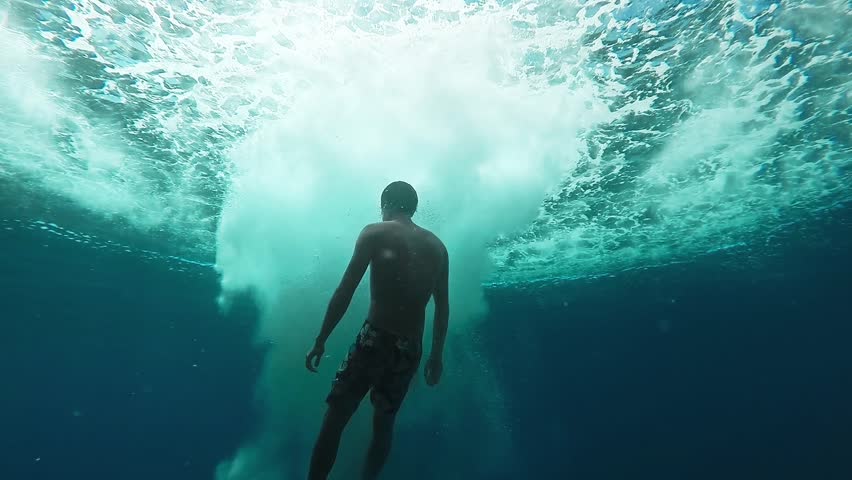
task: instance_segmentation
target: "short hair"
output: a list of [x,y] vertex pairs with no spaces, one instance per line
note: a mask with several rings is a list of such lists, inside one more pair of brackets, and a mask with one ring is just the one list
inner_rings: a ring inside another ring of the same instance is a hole
[[381,194],[381,205],[382,209],[392,212],[400,212],[410,216],[414,214],[418,205],[418,197],[414,188],[408,183],[401,181],[395,181],[388,185]]

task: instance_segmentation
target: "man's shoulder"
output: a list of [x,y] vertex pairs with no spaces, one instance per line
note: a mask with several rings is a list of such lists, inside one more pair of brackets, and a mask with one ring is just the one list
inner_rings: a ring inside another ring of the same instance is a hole
[[443,253],[446,252],[446,248],[443,242],[436,234],[429,230],[421,228],[422,231],[425,237],[433,246],[436,249]]
[[375,231],[378,229],[382,228],[385,222],[378,222],[374,223],[370,223],[366,225],[363,227],[363,231],[368,232]]
[[370,223],[363,227],[360,236],[363,239],[374,239],[385,231],[385,226],[381,223]]

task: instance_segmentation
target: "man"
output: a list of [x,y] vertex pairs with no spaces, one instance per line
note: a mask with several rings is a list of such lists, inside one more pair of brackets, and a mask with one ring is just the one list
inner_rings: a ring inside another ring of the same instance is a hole
[[332,297],[320,332],[312,349],[306,356],[306,368],[315,373],[325,350],[325,342],[346,311],[353,295],[367,268],[371,267],[371,303],[367,319],[349,353],[336,375],[327,399],[328,408],[311,459],[309,480],[326,480],[334,463],[342,432],[368,390],[374,407],[373,434],[362,478],[373,479],[377,477],[390,451],[395,418],[420,363],[426,306],[430,298],[434,296],[435,308],[432,351],[424,370],[427,385],[434,386],[439,382],[443,370],[442,356],[448,324],[448,255],[445,246],[434,234],[416,225],[411,219],[419,203],[414,187],[404,182],[392,182],[381,194],[382,222],[366,226],[357,239],[353,255],[340,283]]

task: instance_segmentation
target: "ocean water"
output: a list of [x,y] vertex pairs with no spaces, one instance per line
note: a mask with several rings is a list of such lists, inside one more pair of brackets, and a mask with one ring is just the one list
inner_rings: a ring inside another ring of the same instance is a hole
[[[378,220],[378,195],[388,182],[403,178],[417,187],[422,203],[415,219],[442,236],[451,254],[451,317],[444,379],[432,390],[418,376],[399,416],[394,449],[383,479],[852,479],[852,314],[852,125],[852,5],[846,0],[794,1],[327,1],[321,2],[168,0],[47,2],[0,0],[0,366],[5,383],[0,398],[0,479],[183,479],[256,480],[303,478],[332,376],[367,311],[366,280],[330,341],[318,376],[305,372],[303,360],[362,225]],[[333,479],[357,478],[369,435],[369,408],[361,408],[345,434]]]

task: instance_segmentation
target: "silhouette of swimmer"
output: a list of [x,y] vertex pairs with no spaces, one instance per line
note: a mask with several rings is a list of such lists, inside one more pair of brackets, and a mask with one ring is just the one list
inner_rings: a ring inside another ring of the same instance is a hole
[[345,360],[337,372],[326,400],[328,408],[311,457],[309,480],[326,480],[333,466],[343,430],[368,391],[374,408],[373,433],[362,478],[373,479],[378,476],[390,451],[395,418],[420,363],[426,306],[430,298],[434,296],[435,308],[432,349],[424,370],[426,383],[434,387],[440,380],[443,368],[442,357],[449,319],[448,285],[449,258],[446,248],[437,236],[411,221],[419,203],[417,194],[412,185],[399,181],[386,186],[381,196],[382,222],[368,225],[361,232],[356,242],[353,255],[339,285],[331,298],[321,329],[313,347],[306,356],[306,368],[315,373],[325,350],[325,342],[346,311],[353,295],[367,268],[371,266],[371,302],[367,318]]

